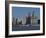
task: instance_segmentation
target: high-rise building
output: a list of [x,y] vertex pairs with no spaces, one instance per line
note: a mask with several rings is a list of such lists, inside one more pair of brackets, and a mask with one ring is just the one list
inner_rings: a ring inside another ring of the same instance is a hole
[[26,24],[26,16],[22,18],[22,24]]
[[12,21],[12,26],[15,26],[15,22],[16,24],[15,19],[13,16]]
[[28,17],[26,17],[26,24],[31,24],[31,18],[30,13],[28,13]]
[[35,24],[39,24],[37,23],[38,21],[38,15],[37,17],[34,10],[32,13],[31,24],[34,25]]
[[18,19],[16,17],[16,25],[19,24],[17,23]]

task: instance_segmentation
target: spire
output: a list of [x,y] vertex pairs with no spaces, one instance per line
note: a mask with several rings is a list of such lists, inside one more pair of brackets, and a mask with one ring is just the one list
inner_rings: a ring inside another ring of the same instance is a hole
[[28,16],[30,16],[30,12],[29,11]]
[[32,13],[32,17],[34,20],[35,17],[34,10]]

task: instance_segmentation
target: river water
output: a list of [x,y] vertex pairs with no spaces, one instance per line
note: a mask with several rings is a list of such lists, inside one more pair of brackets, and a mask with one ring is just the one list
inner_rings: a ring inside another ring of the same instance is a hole
[[21,31],[32,30],[40,30],[40,24],[36,24],[34,25],[14,25],[16,26],[12,27],[12,31]]

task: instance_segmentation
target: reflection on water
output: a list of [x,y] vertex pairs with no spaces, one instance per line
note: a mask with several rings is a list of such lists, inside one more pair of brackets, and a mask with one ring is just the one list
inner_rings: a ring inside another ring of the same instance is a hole
[[40,30],[40,25],[39,24],[33,25],[29,24],[31,25],[27,24],[29,25],[14,25],[16,26],[12,27],[12,31],[19,31],[30,30]]

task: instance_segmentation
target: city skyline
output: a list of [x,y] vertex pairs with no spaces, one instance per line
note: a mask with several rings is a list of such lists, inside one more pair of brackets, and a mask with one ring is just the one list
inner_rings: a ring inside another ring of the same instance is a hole
[[[12,23],[13,31],[17,31],[24,30],[39,30],[40,28],[40,8],[36,8],[35,6],[35,8],[29,7],[12,7]],[[14,30],[14,28],[15,28],[15,29]]]
[[26,21],[26,17],[28,17],[29,12],[30,14],[31,19],[32,17],[33,12],[37,18],[38,19],[40,19],[40,8],[36,8],[24,7],[13,7],[12,10],[12,17],[16,20],[17,17],[18,21],[18,22],[22,20],[22,23],[25,23]]

